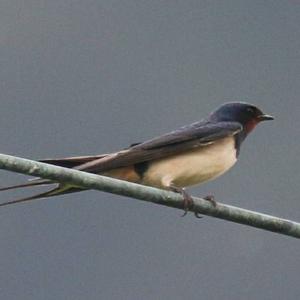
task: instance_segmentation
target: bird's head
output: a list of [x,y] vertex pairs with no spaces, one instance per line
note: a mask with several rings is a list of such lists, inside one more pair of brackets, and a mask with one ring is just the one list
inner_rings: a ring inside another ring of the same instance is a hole
[[265,114],[258,108],[255,106],[247,103],[239,102],[232,102],[230,103],[226,103],[222,105],[213,112],[209,117],[210,121],[217,122],[237,122],[241,123],[246,134],[253,130],[259,122],[269,120],[273,120],[274,118],[273,116]]

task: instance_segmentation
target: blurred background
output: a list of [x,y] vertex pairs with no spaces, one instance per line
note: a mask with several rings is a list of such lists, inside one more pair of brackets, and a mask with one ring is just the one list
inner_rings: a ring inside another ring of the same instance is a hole
[[[117,150],[201,119],[225,101],[246,101],[258,105],[264,112],[275,115],[276,121],[261,124],[243,145],[238,164],[224,176],[215,181],[189,190],[193,195],[202,196],[212,192],[220,202],[300,221],[299,181],[300,111],[299,101],[300,87],[300,1],[283,1],[192,1],[43,0],[2,0],[0,6],[0,120],[1,152],[33,159],[104,153]],[[181,211],[95,191],[74,194],[1,208],[0,213],[0,298],[5,299],[227,299],[296,299],[300,296],[299,273],[299,240],[208,217],[198,221],[192,214],[180,219]],[[0,171],[0,186],[22,182],[26,176]],[[1,193],[0,202],[30,194],[34,190]]]

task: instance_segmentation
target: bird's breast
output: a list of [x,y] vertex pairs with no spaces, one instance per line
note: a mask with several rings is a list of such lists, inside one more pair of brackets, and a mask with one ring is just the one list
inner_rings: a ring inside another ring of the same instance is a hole
[[232,137],[227,137],[214,142],[214,143],[196,148],[185,152],[151,162],[143,177],[142,182],[144,184],[157,187],[166,188],[172,184],[179,187],[189,186],[202,183],[206,181],[211,180],[221,175],[233,166],[237,159],[234,138]]

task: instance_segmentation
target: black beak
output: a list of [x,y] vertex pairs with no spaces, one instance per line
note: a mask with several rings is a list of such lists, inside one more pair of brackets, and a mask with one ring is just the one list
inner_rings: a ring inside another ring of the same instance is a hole
[[270,115],[266,114],[261,114],[263,115],[258,116],[258,120],[261,121],[274,120],[274,117]]

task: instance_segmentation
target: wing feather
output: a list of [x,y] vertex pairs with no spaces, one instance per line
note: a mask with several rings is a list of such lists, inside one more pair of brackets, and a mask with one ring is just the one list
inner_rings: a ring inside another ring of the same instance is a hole
[[88,172],[99,173],[112,169],[131,165],[172,155],[180,152],[209,144],[226,137],[235,135],[242,130],[242,125],[236,122],[202,123],[198,122],[191,125],[183,127],[176,131],[170,133],[134,146],[130,148],[115,153],[109,154],[104,157],[94,160],[88,162],[76,167],[76,169]]

